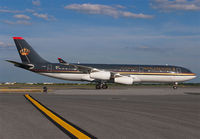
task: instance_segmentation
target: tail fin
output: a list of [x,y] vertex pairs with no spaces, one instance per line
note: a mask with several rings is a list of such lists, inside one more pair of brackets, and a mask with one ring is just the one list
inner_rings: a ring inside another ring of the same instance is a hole
[[25,40],[21,37],[13,37],[15,43],[21,59],[23,63],[29,63],[27,64],[32,63],[49,63],[41,57],[39,55]]
[[69,64],[61,58],[58,58],[59,63],[64,64]]

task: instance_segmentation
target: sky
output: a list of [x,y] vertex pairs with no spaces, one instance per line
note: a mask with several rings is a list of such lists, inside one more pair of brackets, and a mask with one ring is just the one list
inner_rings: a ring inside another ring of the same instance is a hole
[[[12,37],[17,36],[23,37],[42,57],[52,62],[57,62],[57,57],[62,57],[65,61],[73,63],[79,62],[84,63],[129,64],[166,64],[186,67],[195,73],[200,77],[200,0],[19,0],[15,1],[11,0],[0,0],[0,82],[68,82],[62,80],[54,79],[36,74],[13,66],[13,65],[4,61],[8,59],[21,62]],[[200,82],[200,78],[198,77],[190,82]]]

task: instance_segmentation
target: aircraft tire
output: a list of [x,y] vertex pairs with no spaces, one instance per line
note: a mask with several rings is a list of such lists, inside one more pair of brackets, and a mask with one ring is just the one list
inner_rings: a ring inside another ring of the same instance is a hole
[[175,90],[179,88],[177,86],[173,86],[174,91]]
[[102,89],[107,89],[109,87],[105,84],[103,84],[102,87]]
[[96,87],[96,89],[101,89],[101,85],[99,84],[97,84]]

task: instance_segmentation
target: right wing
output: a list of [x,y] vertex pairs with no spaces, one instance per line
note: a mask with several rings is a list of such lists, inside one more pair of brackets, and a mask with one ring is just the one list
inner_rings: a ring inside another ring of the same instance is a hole
[[90,67],[81,65],[71,64],[65,61],[61,58],[58,58],[59,63],[65,65],[70,65],[76,67],[78,70],[86,72],[86,71],[90,73],[92,72],[101,71],[95,68]]

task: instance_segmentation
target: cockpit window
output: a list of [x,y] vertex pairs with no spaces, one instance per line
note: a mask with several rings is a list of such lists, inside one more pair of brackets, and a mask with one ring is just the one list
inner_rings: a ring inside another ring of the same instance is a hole
[[181,68],[182,73],[193,73],[191,71],[185,68]]

